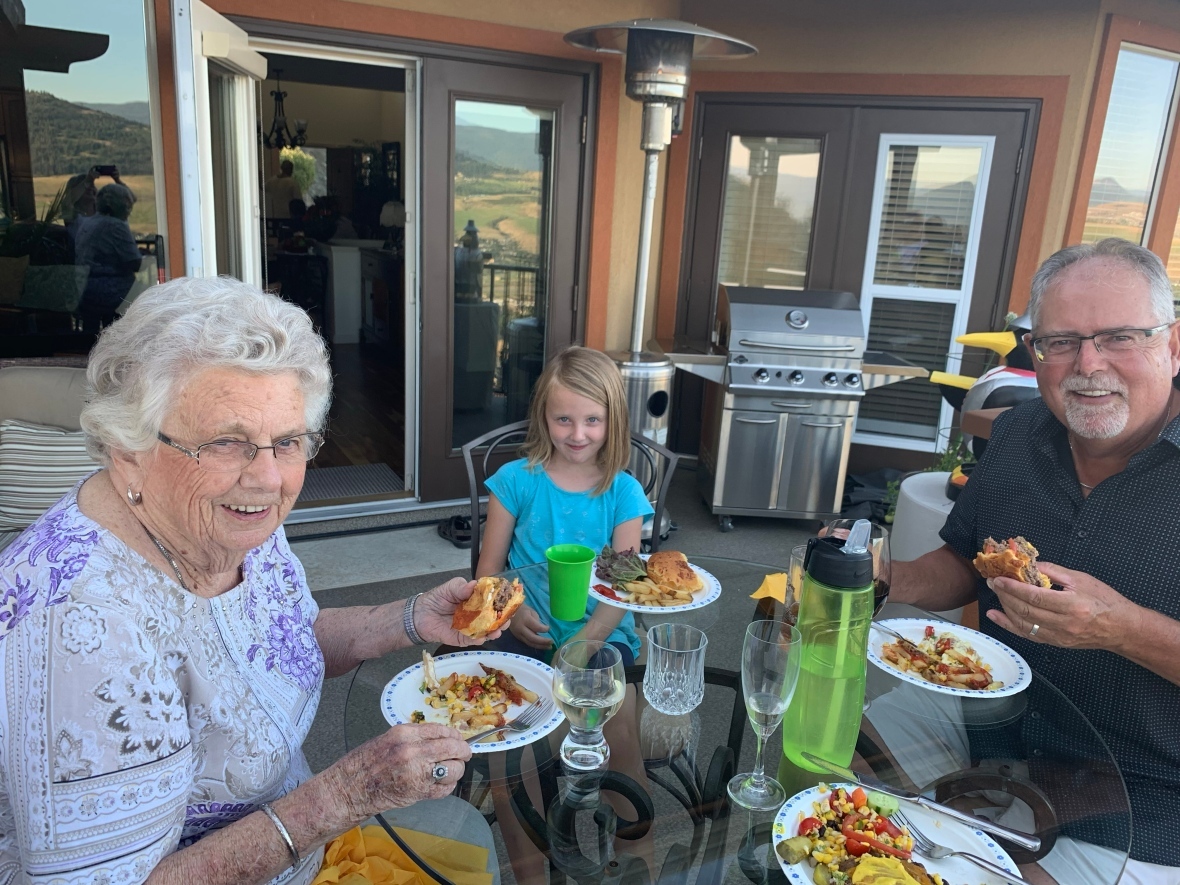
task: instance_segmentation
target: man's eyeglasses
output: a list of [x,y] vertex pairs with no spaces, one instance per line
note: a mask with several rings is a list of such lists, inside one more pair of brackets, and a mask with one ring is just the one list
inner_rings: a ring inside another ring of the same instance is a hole
[[1029,339],[1038,361],[1046,363],[1061,363],[1072,362],[1078,354],[1083,342],[1092,341],[1097,351],[1110,359],[1120,359],[1129,356],[1162,332],[1171,328],[1174,323],[1167,323],[1151,328],[1143,329],[1135,328],[1110,330],[1086,336],[1052,335]]
[[159,431],[156,435],[160,441],[194,459],[204,469],[212,471],[232,471],[244,469],[261,450],[271,450],[278,461],[284,463],[303,463],[315,457],[325,441],[321,432],[310,432],[281,439],[270,446],[259,446],[250,442],[235,440],[218,440],[198,446],[195,451],[184,447]]

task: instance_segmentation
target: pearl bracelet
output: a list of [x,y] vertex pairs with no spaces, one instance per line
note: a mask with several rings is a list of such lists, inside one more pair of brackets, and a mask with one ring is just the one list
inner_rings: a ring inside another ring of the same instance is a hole
[[419,593],[408,599],[403,609],[403,629],[413,645],[423,645],[427,643],[418,632],[414,624],[414,611],[416,602],[424,593]]
[[260,808],[270,819],[278,831],[285,845],[291,860],[291,867],[296,866],[300,861],[300,857],[297,849],[289,832],[275,811],[267,803],[263,803]]

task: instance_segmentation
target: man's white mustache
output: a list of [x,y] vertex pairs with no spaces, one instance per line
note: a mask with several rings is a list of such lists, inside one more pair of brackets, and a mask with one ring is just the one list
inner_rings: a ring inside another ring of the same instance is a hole
[[1061,383],[1061,390],[1072,392],[1106,391],[1124,396],[1127,392],[1127,387],[1113,379],[1108,380],[1100,377],[1075,377],[1065,378]]

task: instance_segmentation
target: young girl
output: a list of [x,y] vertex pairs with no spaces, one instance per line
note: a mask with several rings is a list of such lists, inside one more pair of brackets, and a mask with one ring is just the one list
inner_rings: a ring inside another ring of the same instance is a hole
[[[581,347],[569,347],[547,365],[534,390],[522,458],[504,465],[486,483],[489,490],[488,516],[476,577],[494,574],[509,568],[545,562],[545,549],[556,543],[578,543],[598,551],[608,543],[617,550],[639,549],[643,520],[653,512],[640,484],[624,471],[630,456],[630,436],[625,392],[618,368],[604,353]],[[511,619],[509,631],[486,646],[548,660],[556,648],[573,639],[605,640],[619,649],[624,667],[633,664],[640,650],[632,613],[588,600],[585,616],[573,623],[550,617],[547,593],[526,582],[526,601]],[[493,798],[515,876],[520,885],[546,882],[545,860],[523,833],[508,802],[500,761],[493,760]],[[645,790],[647,782],[639,746],[635,689],[629,685],[623,707],[603,728],[611,750],[610,767],[629,776]],[[625,850],[643,857],[652,869],[650,835],[630,843]],[[620,796],[604,794],[620,816],[634,819],[635,813]],[[536,777],[526,775],[525,784],[536,808],[542,808]]]
[[[488,517],[476,577],[498,573],[507,568],[545,562],[545,549],[559,543],[580,543],[597,551],[607,544],[618,550],[639,549],[643,520],[654,512],[638,482],[624,471],[630,457],[630,432],[623,380],[615,364],[603,353],[583,347],[570,347],[556,356],[545,369],[534,390],[522,458],[505,465],[486,481],[489,493]],[[510,633],[496,642],[496,648],[548,659],[550,652],[573,638],[606,640],[620,649],[624,666],[632,665],[640,649],[632,615],[607,605],[598,610],[592,598],[582,619],[573,623],[550,618],[548,598],[533,586],[526,586],[526,602],[511,620]]]

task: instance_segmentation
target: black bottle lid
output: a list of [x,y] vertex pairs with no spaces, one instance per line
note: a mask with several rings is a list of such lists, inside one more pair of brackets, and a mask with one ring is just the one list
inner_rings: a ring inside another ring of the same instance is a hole
[[873,556],[867,549],[857,553],[843,553],[844,539],[830,537],[809,539],[805,562],[805,569],[808,575],[817,581],[831,587],[846,589],[860,589],[873,584]]

